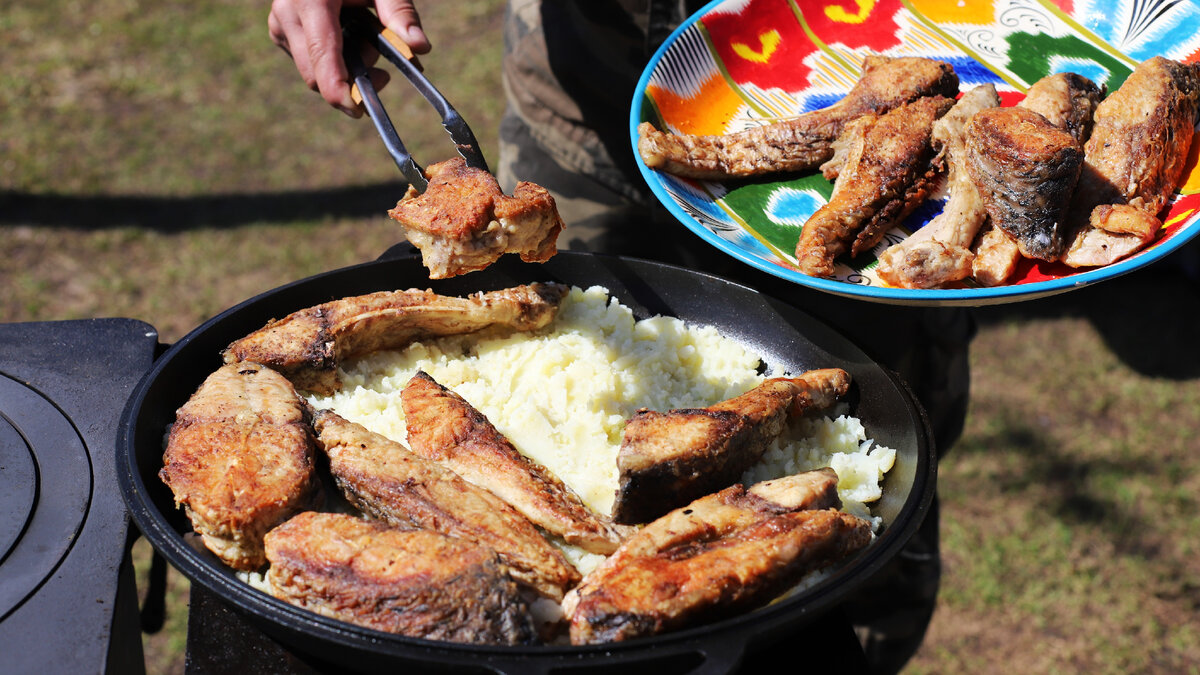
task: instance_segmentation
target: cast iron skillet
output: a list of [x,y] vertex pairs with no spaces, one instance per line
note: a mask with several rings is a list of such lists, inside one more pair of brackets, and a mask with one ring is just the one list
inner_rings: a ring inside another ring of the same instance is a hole
[[[454,672],[509,673],[548,673],[568,669],[637,667],[678,672],[681,663],[694,672],[729,672],[749,652],[779,641],[833,608],[891,559],[918,528],[933,496],[936,479],[935,453],[926,417],[902,383],[840,335],[804,313],[739,284],[672,266],[635,259],[562,251],[544,265],[528,265],[506,260],[484,271],[432,283],[417,257],[381,260],[317,275],[261,294],[214,317],[171,346],[135,388],[123,414],[117,444],[120,485],[134,521],[153,546],[178,570],[251,618],[261,629],[289,648],[345,670],[375,671],[434,667]],[[221,362],[219,354],[229,343],[290,312],[333,299],[380,290],[427,288],[451,296],[539,281],[553,280],[582,287],[602,285],[633,310],[639,319],[662,313],[716,328],[792,372],[835,365],[847,370],[855,382],[846,400],[876,442],[897,449],[896,464],[887,476],[874,513],[883,517],[885,528],[877,540],[824,581],[783,601],[737,617],[665,635],[600,646],[501,647],[452,644],[391,635],[326,618],[279,601],[244,584],[212,556],[187,544],[182,535],[191,528],[157,473],[162,465],[164,435],[177,409]]]

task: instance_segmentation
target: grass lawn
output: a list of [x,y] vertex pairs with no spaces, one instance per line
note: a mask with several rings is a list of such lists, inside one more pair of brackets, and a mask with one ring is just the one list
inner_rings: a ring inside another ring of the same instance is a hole
[[[0,9],[0,237],[0,322],[122,316],[147,320],[168,343],[229,305],[297,278],[374,258],[400,237],[383,212],[401,195],[398,174],[368,121],[343,117],[306,89],[286,57],[266,39],[267,4],[221,0],[199,3],[100,0],[32,3]],[[981,328],[972,348],[972,401],[964,436],[941,465],[943,584],[937,612],[924,645],[908,670],[914,673],[990,672],[1055,673],[1200,672],[1200,520],[1196,517],[1200,487],[1200,281],[1183,273],[1200,259],[1195,245],[1155,268],[1062,296],[975,311]],[[471,123],[494,162],[499,113],[500,1],[429,3],[424,15],[436,52],[422,59],[427,72]],[[384,90],[385,102],[413,154],[426,165],[453,152],[434,113],[400,81]],[[145,640],[148,666],[153,673],[183,672],[187,580],[173,573],[167,627]],[[135,551],[144,578],[149,552],[143,541]]]

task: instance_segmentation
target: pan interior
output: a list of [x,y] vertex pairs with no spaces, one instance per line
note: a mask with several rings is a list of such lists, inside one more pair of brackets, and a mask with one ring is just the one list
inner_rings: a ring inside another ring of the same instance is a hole
[[806,314],[745,287],[721,279],[667,265],[625,258],[563,251],[543,266],[504,261],[486,270],[443,281],[429,282],[418,258],[383,260],[325,273],[262,294],[216,316],[179,341],[159,359],[134,392],[123,418],[119,453],[127,468],[121,485],[136,522],[153,545],[180,571],[287,638],[297,649],[312,649],[312,639],[357,653],[402,654],[434,648],[442,659],[508,649],[527,655],[591,652],[611,654],[610,648],[495,648],[449,645],[379,633],[310,614],[268,596],[241,582],[212,556],[183,541],[190,527],[157,474],[162,465],[163,438],[176,410],[220,363],[220,351],[231,342],[290,312],[333,299],[381,290],[428,288],[445,295],[461,295],[538,281],[556,281],[580,287],[603,286],[640,318],[661,314],[712,327],[760,353],[764,360],[792,372],[835,366],[845,368],[855,381],[849,399],[853,415],[859,417],[875,442],[897,450],[896,464],[883,483],[883,497],[873,509],[885,521],[882,535],[863,554],[817,586],[764,610],[689,631],[631,642],[658,646],[694,636],[736,632],[742,623],[760,631],[769,626],[794,626],[810,620],[854,588],[896,552],[917,527],[932,495],[933,454],[924,420],[904,386],[843,337]]

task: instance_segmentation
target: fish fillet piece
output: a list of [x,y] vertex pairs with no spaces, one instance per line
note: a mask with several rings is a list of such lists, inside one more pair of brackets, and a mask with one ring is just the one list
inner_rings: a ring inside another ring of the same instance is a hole
[[400,444],[329,411],[317,411],[312,418],[318,441],[329,458],[331,474],[349,501],[366,514],[394,525],[408,525],[462,538],[494,549],[514,578],[533,587],[546,596],[559,602],[567,589],[579,581],[579,574],[560,551],[548,542],[532,523],[501,499],[436,463],[413,454]]
[[1111,211],[1097,212],[1098,205],[1121,205],[1139,209],[1156,219],[1176,189],[1185,167],[1200,106],[1200,64],[1186,64],[1156,56],[1139,64],[1121,86],[1097,106],[1092,134],[1085,147],[1084,165],[1071,209],[1077,219],[1072,224],[1072,239],[1062,261],[1074,267],[1107,265],[1140,249],[1154,238],[1120,230],[1128,227],[1128,218],[1113,218]]
[[615,525],[590,510],[571,489],[544,467],[523,455],[470,403],[423,372],[418,372],[409,381],[401,395],[406,422],[409,448],[417,455],[439,463],[476,485],[491,491],[541,528],[592,553],[611,554],[629,532],[629,528]]
[[177,506],[182,506],[206,547],[233,569],[252,571],[266,563],[262,540],[266,532],[295,513],[321,503],[320,485],[314,469],[315,447],[303,402],[285,377],[256,363],[227,364],[210,374],[178,412],[168,436],[160,478],[171,488]]
[[688,502],[736,482],[746,470],[759,460],[769,444],[783,432],[789,415],[802,414],[805,410],[831,407],[850,387],[850,376],[840,368],[811,370],[794,378],[771,378],[744,394],[702,409],[676,409],[664,413],[641,409],[627,422],[617,460],[619,483],[612,518],[619,523],[644,523]]
[[544,262],[555,255],[557,238],[564,226],[553,198],[545,188],[527,181],[518,182],[511,196],[504,195],[495,177],[486,171],[468,166],[463,158],[456,157],[430,166],[425,171],[429,183],[425,193],[419,193],[411,186],[388,215],[402,225],[408,239],[422,252],[423,263],[433,279],[447,278],[486,268],[507,253],[519,254],[524,262]]
[[463,643],[517,645],[535,642],[535,629],[528,602],[517,583],[505,571],[496,553],[485,546],[426,530],[402,529],[344,514],[307,512],[295,516],[266,534],[266,549],[270,564],[268,578],[273,596],[325,616],[373,629],[420,638]]
[[379,292],[339,299],[294,312],[230,344],[223,353],[224,362],[251,361],[267,365],[288,377],[297,388],[325,395],[336,392],[342,386],[337,367],[346,360],[380,350],[400,348],[421,339],[491,330],[533,331],[548,325],[554,318],[569,289],[565,285],[554,283],[534,283],[458,298],[415,289]]
[[946,165],[948,198],[941,213],[903,241],[888,248],[880,257],[878,275],[890,284],[904,288],[935,288],[969,277],[974,256],[969,248],[988,215],[981,198],[966,168],[965,128],[971,117],[981,110],[999,106],[1000,100],[994,86],[990,83],[975,87],[965,93],[946,114],[932,124],[931,143]]
[[812,169],[833,156],[832,144],[847,123],[867,113],[883,113],[924,96],[942,95],[953,98],[958,92],[958,79],[949,63],[913,57],[894,58],[871,55],[864,58],[862,76],[846,96],[834,105],[783,121],[727,135],[677,135],[659,131],[647,122],[639,125],[638,151],[648,167],[687,177],[715,180],[746,177],[769,173]]
[[1037,112],[1019,107],[985,109],[975,115],[967,126],[967,166],[983,200],[992,224],[1013,238],[1023,256],[1050,261],[1059,260],[1066,244],[1065,212],[1079,175],[1083,154],[1081,146],[1071,134],[1053,125]]
[[836,477],[828,469],[773,481],[767,490],[736,485],[687,505],[648,525],[584,578],[563,603],[572,644],[593,644],[654,635],[714,620],[768,604],[808,573],[835,563],[867,545],[873,536],[868,522],[837,510]]
[[813,214],[804,225],[796,249],[797,267],[804,275],[830,277],[834,271],[834,260],[848,250],[854,257],[875,245],[890,227],[905,217],[925,199],[935,186],[937,173],[930,142],[932,124],[954,105],[954,99],[933,95],[903,105],[883,115],[867,114],[849,123],[835,144],[846,148],[835,153],[836,166],[822,166],[826,175],[836,174],[837,178],[830,200]]
[[[1018,106],[1041,114],[1050,124],[1067,132],[1081,144],[1087,141],[1091,132],[1095,110],[1104,95],[1104,90],[1089,79],[1075,73],[1066,72],[1049,75],[1034,83]],[[986,287],[998,286],[1008,281],[1015,272],[1018,263],[1023,257],[1016,241],[1010,235],[988,223],[982,230],[973,247],[974,257],[971,263],[971,275],[975,281]]]
[[971,275],[976,282],[985,287],[993,287],[1001,285],[1008,281],[1015,272],[1018,263],[1023,257],[1015,240],[1002,230],[986,223],[973,247],[973,258],[971,262]]

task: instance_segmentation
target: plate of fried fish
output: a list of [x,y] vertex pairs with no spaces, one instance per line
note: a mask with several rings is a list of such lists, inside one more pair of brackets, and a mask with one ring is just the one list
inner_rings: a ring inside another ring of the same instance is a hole
[[1131,2],[1113,8],[1068,0],[1001,0],[957,4],[916,0],[834,3],[793,0],[727,0],[710,3],[673,33],[652,58],[639,83],[630,116],[631,138],[642,174],[658,199],[685,226],[723,252],[770,274],[836,295],[892,304],[983,305],[1034,299],[1076,289],[1141,268],[1167,256],[1200,232],[1200,173],[1194,136],[1200,110],[1200,8],[1188,3]]
[[[174,567],[242,611],[292,649],[355,670],[386,670],[399,664],[470,670],[483,658],[497,672],[543,672],[677,659],[734,664],[748,651],[804,629],[878,572],[915,533],[932,501],[937,464],[928,424],[904,384],[837,333],[803,313],[735,283],[681,268],[620,257],[564,251],[541,266],[502,260],[478,273],[431,282],[417,257],[390,258],[321,274],[265,293],[221,313],[171,346],[134,390],[123,416],[118,446],[122,492],[141,531]],[[858,428],[827,461],[806,445],[767,462],[780,473],[747,471],[788,448],[810,423],[820,430]],[[558,400],[627,401],[633,407],[559,413]],[[603,374],[601,362],[635,369],[639,376]],[[519,412],[531,399],[542,408],[532,416]],[[657,404],[640,397],[666,391]]]

